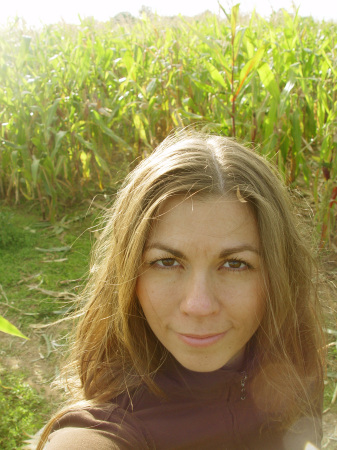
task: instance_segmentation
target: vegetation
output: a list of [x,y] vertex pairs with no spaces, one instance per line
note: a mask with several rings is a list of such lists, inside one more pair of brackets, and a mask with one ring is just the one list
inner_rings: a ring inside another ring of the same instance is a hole
[[249,18],[240,18],[238,4],[221,17],[209,14],[197,19],[174,18],[170,20],[144,15],[140,20],[114,21],[99,24],[87,19],[78,27],[62,24],[47,26],[39,31],[27,30],[15,23],[0,32],[0,104],[4,106],[0,114],[1,132],[0,151],[0,196],[7,201],[38,200],[44,217],[54,221],[61,203],[85,197],[88,189],[103,191],[111,186],[118,172],[122,177],[133,161],[144,156],[175,127],[198,123],[202,126],[256,145],[259,151],[273,158],[289,184],[293,186],[299,177],[304,180],[315,200],[317,220],[323,241],[328,238],[334,224],[337,187],[336,115],[337,111],[336,74],[337,69],[335,40],[337,25],[333,23],[320,23],[285,12],[276,14],[268,21],[254,14]]
[[17,449],[23,439],[36,432],[38,428],[44,426],[44,414],[50,412],[50,408],[44,400],[25,380],[25,374],[20,373],[2,372],[0,384],[0,412],[2,419],[0,425],[0,445],[2,449],[8,450]]
[[0,413],[2,420],[0,427],[0,448],[6,450],[21,448],[22,442],[45,424],[62,399],[62,392],[50,393],[50,386],[59,370],[59,358],[63,359],[67,350],[68,334],[71,328],[70,320],[64,320],[68,312],[73,311],[77,292],[84,282],[88,268],[90,248],[93,237],[89,229],[98,213],[92,206],[90,210],[84,205],[78,205],[76,210],[69,210],[56,225],[41,221],[38,210],[25,205],[18,208],[1,207],[0,216],[6,217],[1,229],[6,238],[6,245],[0,246],[0,312],[27,336],[29,341],[0,332]]

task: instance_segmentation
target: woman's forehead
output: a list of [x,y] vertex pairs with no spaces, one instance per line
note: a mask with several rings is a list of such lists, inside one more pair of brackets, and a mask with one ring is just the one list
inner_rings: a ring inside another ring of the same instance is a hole
[[219,240],[232,245],[239,245],[243,244],[259,246],[259,239],[257,227],[255,219],[248,204],[241,202],[233,196],[221,196],[203,197],[199,198],[195,196],[188,198],[181,196],[176,196],[166,201],[159,210],[153,225],[147,244],[151,246],[154,241],[161,240],[168,242],[174,240],[176,241],[191,242],[199,246],[205,238],[210,245],[214,241]]

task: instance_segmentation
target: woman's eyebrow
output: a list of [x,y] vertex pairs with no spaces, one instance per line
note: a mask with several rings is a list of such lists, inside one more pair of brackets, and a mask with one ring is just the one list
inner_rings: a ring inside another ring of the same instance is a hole
[[154,243],[151,244],[146,246],[144,250],[144,251],[148,251],[152,249],[156,249],[164,251],[170,253],[175,256],[179,258],[185,258],[185,255],[181,252],[180,251],[169,247],[163,244],[154,242]]
[[220,252],[220,258],[224,258],[236,253],[240,253],[246,251],[252,252],[258,254],[256,255],[260,255],[260,252],[258,248],[252,245],[248,244],[244,244],[240,245],[228,248],[225,249]]
[[[249,251],[255,253],[259,255],[260,254],[259,250],[255,246],[248,244],[242,244],[222,250],[219,255],[220,258],[225,258],[233,254],[240,253],[240,252]],[[163,244],[155,242],[145,247],[144,251],[148,251],[152,249],[156,249],[164,251],[169,253],[179,258],[185,258],[185,255],[180,251],[176,249],[167,246]]]

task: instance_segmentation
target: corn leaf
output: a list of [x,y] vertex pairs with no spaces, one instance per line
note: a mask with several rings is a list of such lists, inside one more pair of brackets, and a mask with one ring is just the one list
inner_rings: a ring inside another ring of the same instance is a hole
[[229,88],[229,84],[227,83],[226,82],[223,77],[213,64],[206,60],[205,65],[209,72],[212,79],[219,84],[225,89],[227,89]]
[[0,316],[0,331],[12,335],[26,339],[30,339],[27,337],[23,334],[11,323],[6,319],[4,317]]
[[272,96],[275,100],[279,101],[280,95],[280,91],[275,79],[274,75],[269,66],[268,63],[264,63],[258,70],[258,72],[262,82],[268,91]]

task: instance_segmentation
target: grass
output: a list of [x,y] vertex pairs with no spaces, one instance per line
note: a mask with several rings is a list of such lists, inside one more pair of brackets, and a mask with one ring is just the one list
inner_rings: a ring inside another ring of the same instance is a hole
[[[17,208],[13,214],[6,207],[0,214],[3,219],[3,226],[6,220],[8,226],[3,228],[3,243],[0,256],[0,283],[5,291],[8,302],[7,317],[15,321],[15,325],[22,328],[26,331],[28,325],[36,320],[41,321],[54,319],[59,315],[64,313],[65,308],[70,307],[67,302],[72,295],[65,296],[66,300],[49,295],[46,299],[46,291],[60,291],[64,282],[76,292],[76,285],[80,284],[88,269],[88,259],[90,251],[90,234],[86,229],[90,226],[92,219],[91,213],[87,214],[86,208],[78,209],[74,214],[73,210],[55,226],[41,221],[36,211],[30,211],[28,206]],[[6,307],[6,302],[2,301],[2,306]],[[23,311],[23,315],[18,314],[19,310]],[[29,304],[29,312],[27,312],[27,304]]]
[[20,448],[24,440],[43,426],[62,399],[62,392],[54,393],[50,391],[50,384],[59,370],[59,362],[67,351],[67,336],[71,325],[65,322],[55,326],[47,326],[62,317],[73,308],[73,300],[87,273],[92,236],[88,229],[92,224],[97,213],[92,207],[88,213],[86,205],[81,205],[75,210],[70,210],[56,226],[40,221],[39,211],[26,205],[13,209],[1,207],[0,217],[2,228],[2,238],[0,248],[0,313],[18,327],[23,333],[29,337],[29,341],[0,333],[0,414],[2,418],[0,426],[0,449],[7,450]]
[[49,402],[35,389],[30,386],[26,381],[28,372],[15,371],[9,371],[0,367],[1,382],[0,380],[0,413],[1,417],[0,428],[0,447],[4,450],[12,450],[20,447],[24,439],[26,439],[44,425],[46,418],[51,412],[52,408]]

